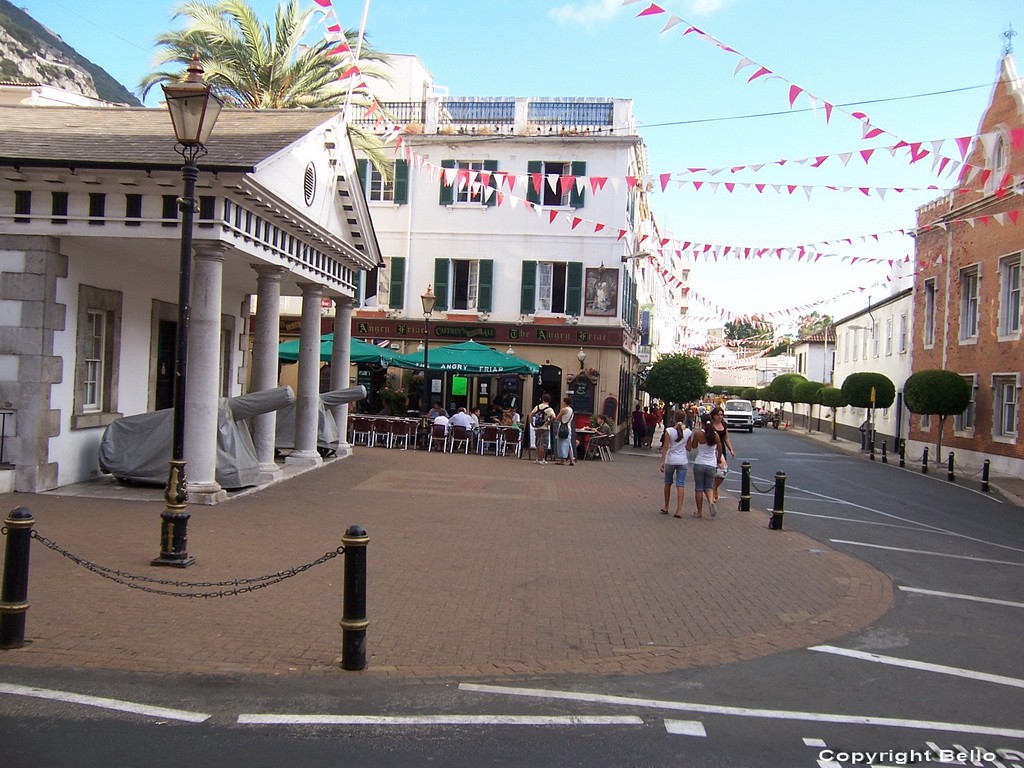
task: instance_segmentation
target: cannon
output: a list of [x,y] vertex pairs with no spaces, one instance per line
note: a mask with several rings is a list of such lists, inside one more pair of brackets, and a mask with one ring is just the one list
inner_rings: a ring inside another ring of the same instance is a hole
[[[329,409],[339,405],[364,399],[368,395],[365,386],[352,387],[321,393],[319,407],[317,449],[321,456],[327,457],[335,453],[340,442],[340,437],[336,423]],[[292,403],[279,410],[277,416],[275,446],[277,451],[294,448],[295,422],[296,404]]]
[[[124,417],[111,423],[104,432],[99,449],[99,467],[123,484],[165,485],[167,479],[172,443],[172,428],[173,409],[164,410]],[[220,400],[218,409],[216,482],[224,489],[236,489],[256,485],[260,471],[255,449],[246,421],[257,415],[294,406],[295,396],[290,386],[284,386]]]

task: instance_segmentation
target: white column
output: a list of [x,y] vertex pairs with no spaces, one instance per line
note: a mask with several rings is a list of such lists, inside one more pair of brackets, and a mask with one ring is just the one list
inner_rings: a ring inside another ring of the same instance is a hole
[[[331,390],[346,388],[350,386],[351,319],[353,308],[353,300],[346,298],[335,298],[335,323],[333,335],[333,347],[331,363]],[[340,436],[337,454],[340,457],[351,455],[352,451],[351,445],[347,441],[347,428],[349,403],[333,407],[331,412],[337,424]]]
[[302,466],[315,466],[323,463],[317,450],[319,398],[320,336],[321,302],[324,291],[323,286],[309,283],[300,283],[302,301],[298,371],[294,448],[286,459],[286,464],[296,464]]
[[[257,305],[252,356],[251,391],[260,391],[276,387],[278,382],[278,356],[281,278],[288,271],[283,268],[269,265],[252,265],[257,274]],[[276,423],[276,411],[255,416],[251,421],[254,445],[260,466],[259,483],[264,484],[275,482],[283,477],[283,469],[274,462]]]
[[228,496],[216,481],[221,325],[223,263],[227,245],[199,241],[195,243],[191,287],[191,316],[189,324],[184,442],[188,496],[191,503],[214,504]]

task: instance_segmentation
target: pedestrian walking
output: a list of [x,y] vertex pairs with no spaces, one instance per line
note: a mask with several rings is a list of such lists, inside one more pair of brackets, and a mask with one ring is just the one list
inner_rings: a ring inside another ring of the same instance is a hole
[[727,426],[724,422],[724,411],[720,406],[716,406],[709,412],[709,418],[711,425],[714,429],[720,444],[722,459],[716,474],[713,493],[713,499],[716,503],[719,499],[719,489],[728,473],[727,453],[731,458],[735,458],[735,452],[731,443]]
[[664,504],[660,511],[664,515],[669,514],[672,486],[675,485],[677,490],[674,517],[683,518],[685,483],[689,460],[687,447],[693,432],[684,426],[685,413],[678,410],[675,414],[675,426],[666,428],[662,436],[661,463],[660,468],[663,474],[664,486]]
[[556,416],[556,454],[558,458],[557,464],[562,465],[566,464],[575,465],[575,452],[573,448],[572,423],[574,411],[571,405],[571,397],[566,395],[563,399],[563,406]]
[[688,449],[698,451],[693,463],[695,510],[694,517],[702,518],[704,502],[708,502],[711,518],[717,514],[717,508],[713,497],[715,477],[721,457],[721,447],[714,428],[709,421],[704,421],[700,427],[693,431],[688,441]]
[[546,456],[550,445],[551,425],[555,419],[556,414],[550,406],[550,396],[547,392],[541,396],[541,401],[529,414],[528,422],[533,429],[538,457],[535,463],[542,465],[547,465]]
[[645,426],[644,413],[639,403],[637,403],[633,412],[632,411],[631,426],[633,441],[633,447],[638,448],[642,447],[646,427]]

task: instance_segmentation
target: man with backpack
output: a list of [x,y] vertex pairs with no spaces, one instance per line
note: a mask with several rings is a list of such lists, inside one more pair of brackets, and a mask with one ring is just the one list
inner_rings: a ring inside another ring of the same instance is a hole
[[543,465],[547,464],[546,455],[550,445],[551,425],[556,415],[550,405],[550,395],[546,393],[541,396],[541,402],[530,412],[528,422],[534,431],[536,448],[538,453],[538,459],[534,462]]

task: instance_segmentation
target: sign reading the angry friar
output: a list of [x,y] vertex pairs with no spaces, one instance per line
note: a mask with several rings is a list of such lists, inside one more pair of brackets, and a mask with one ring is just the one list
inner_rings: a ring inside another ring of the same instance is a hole
[[[622,328],[535,324],[497,324],[474,322],[431,322],[429,329],[431,340],[454,342],[471,339],[486,344],[505,344],[510,343],[548,345],[553,346],[621,348],[624,340]],[[423,339],[425,330],[423,322],[384,318],[356,318],[352,320],[352,335],[357,338],[390,339]]]

